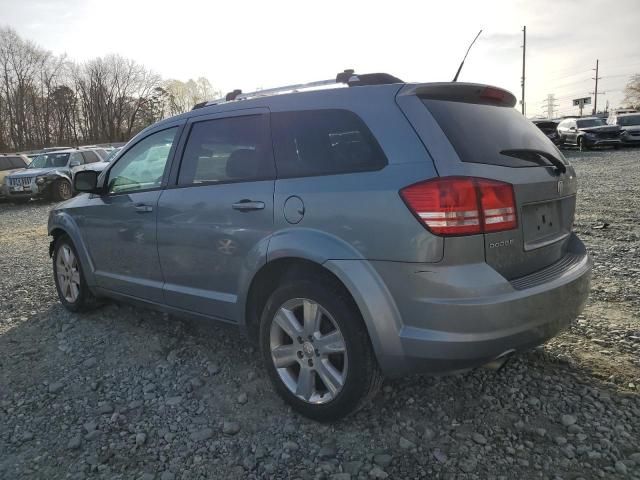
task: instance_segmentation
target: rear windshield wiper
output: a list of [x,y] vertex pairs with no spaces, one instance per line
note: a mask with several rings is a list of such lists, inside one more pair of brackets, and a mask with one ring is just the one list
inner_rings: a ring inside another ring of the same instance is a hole
[[566,173],[566,165],[559,159],[547,152],[531,149],[510,149],[508,150],[502,150],[500,153],[504,155],[539,164],[539,165],[544,166],[554,166],[557,171],[561,173]]

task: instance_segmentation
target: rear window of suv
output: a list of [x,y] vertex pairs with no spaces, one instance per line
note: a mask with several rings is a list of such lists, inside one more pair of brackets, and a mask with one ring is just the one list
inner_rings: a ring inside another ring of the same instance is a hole
[[518,111],[509,107],[441,100],[422,99],[422,101],[442,129],[463,162],[476,163],[510,167],[536,167],[542,164],[503,154],[499,152],[518,150],[534,150],[543,152],[562,160],[562,156],[544,133]]
[[278,178],[337,174],[377,170],[383,168],[387,163],[387,159],[373,135],[361,119],[354,112],[338,109],[327,109],[323,110],[308,110],[292,112],[280,112],[272,113],[271,120]]

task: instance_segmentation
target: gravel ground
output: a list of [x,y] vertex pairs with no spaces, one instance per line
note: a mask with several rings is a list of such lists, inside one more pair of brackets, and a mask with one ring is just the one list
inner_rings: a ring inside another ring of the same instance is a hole
[[581,188],[575,227],[592,252],[595,263],[593,290],[588,307],[572,328],[538,350],[519,355],[498,372],[481,369],[464,374],[439,378],[417,377],[387,382],[371,407],[335,425],[320,425],[293,414],[273,392],[255,350],[227,327],[187,321],[112,303],[90,314],[77,315],[66,312],[57,301],[52,279],[45,225],[51,204],[0,205],[0,479],[38,478],[181,479],[216,478],[321,478],[338,479],[375,478],[633,478],[640,479],[640,247],[640,150],[567,153],[579,173]]

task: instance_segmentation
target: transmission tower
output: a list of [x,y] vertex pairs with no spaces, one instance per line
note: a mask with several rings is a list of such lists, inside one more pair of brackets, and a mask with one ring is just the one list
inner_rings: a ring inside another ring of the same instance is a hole
[[551,119],[555,117],[555,108],[559,106],[556,102],[555,95],[553,94],[548,94],[546,99],[544,103],[544,107],[543,110],[548,118]]

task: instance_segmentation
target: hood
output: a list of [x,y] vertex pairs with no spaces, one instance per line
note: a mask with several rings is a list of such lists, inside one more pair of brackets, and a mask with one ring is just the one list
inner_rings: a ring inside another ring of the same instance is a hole
[[11,175],[11,177],[17,178],[20,177],[30,177],[42,175],[52,173],[56,171],[61,171],[65,170],[58,167],[53,167],[49,168],[38,168],[24,169]]
[[579,130],[584,132],[591,133],[607,133],[618,132],[620,131],[620,127],[616,125],[603,125],[605,126],[601,126],[589,127],[579,128]]
[[620,127],[622,131],[633,132],[640,132],[640,125],[631,125],[629,126],[622,126]]
[[15,168],[17,169],[12,169],[0,171],[0,179],[16,173],[21,172],[25,170],[25,168]]

